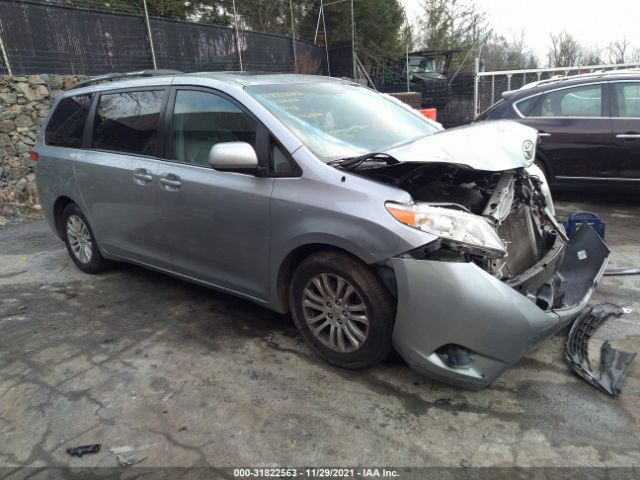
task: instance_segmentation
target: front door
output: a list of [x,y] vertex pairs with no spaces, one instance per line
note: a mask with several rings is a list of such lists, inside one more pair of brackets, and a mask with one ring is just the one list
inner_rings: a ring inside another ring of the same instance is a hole
[[629,181],[640,180],[640,82],[635,82],[615,82],[610,84],[612,95],[612,136],[611,140],[614,146],[608,177],[617,178]]
[[170,102],[174,107],[170,116],[168,158],[159,168],[158,223],[164,250],[171,257],[174,271],[197,280],[259,299],[266,299],[268,295],[269,235],[269,216],[270,200],[274,179],[246,173],[216,171],[208,166],[208,153],[215,143],[242,141],[256,147],[257,121],[225,95],[199,89],[175,88]]

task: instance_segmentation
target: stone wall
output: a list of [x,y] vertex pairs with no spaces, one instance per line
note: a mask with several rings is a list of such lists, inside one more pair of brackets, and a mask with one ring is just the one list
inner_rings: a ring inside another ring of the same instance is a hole
[[0,76],[0,224],[4,223],[2,218],[14,215],[21,209],[39,210],[37,195],[35,186],[34,165],[30,157],[30,152],[35,142],[43,121],[47,115],[51,102],[60,91],[74,86],[80,78],[75,76],[45,75],[33,75],[29,76]]

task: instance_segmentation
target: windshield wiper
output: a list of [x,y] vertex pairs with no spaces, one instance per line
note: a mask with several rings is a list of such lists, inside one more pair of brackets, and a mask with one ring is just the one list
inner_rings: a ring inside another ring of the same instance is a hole
[[390,163],[397,163],[397,160],[391,156],[385,153],[375,152],[371,152],[360,156],[344,158],[327,162],[328,165],[345,170],[352,170],[369,160],[378,159],[388,164]]

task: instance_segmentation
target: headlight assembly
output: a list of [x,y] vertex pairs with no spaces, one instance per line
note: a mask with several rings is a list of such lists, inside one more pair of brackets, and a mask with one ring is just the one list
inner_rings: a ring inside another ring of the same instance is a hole
[[391,215],[403,224],[441,237],[443,241],[451,246],[466,248],[472,253],[488,254],[492,256],[501,257],[506,253],[505,247],[492,226],[483,218],[466,212],[445,208],[433,206],[424,203],[406,204],[401,204],[393,202],[387,202],[385,206]]

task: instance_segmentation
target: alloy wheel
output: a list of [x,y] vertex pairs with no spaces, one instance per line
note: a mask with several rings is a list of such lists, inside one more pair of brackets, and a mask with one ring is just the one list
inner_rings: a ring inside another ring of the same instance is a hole
[[93,254],[93,250],[91,236],[88,228],[85,222],[80,216],[73,214],[68,217],[67,224],[67,237],[71,250],[78,261],[85,264],[90,262]]
[[367,339],[369,331],[369,320],[365,303],[352,284],[344,278],[338,275],[329,273],[321,273],[311,278],[307,283],[303,291],[302,308],[305,322],[312,333],[323,345],[337,352],[344,353],[350,353],[360,349]]

